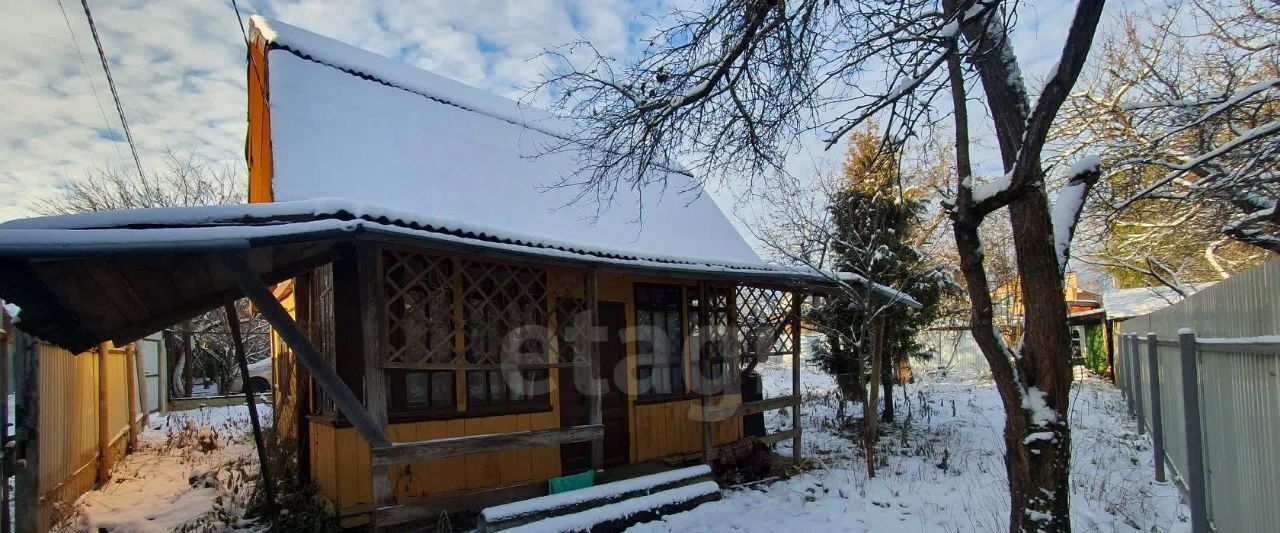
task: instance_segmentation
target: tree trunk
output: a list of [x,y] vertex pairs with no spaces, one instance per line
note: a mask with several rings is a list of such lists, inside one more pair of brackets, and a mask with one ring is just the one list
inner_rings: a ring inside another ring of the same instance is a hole
[[882,366],[885,328],[883,317],[878,317],[873,327],[874,331],[874,344],[871,355],[871,375],[868,398],[864,403],[864,429],[865,449],[868,477],[875,478],[874,446],[878,438],[878,423],[877,418],[880,380],[875,378],[882,374]]
[[1022,417],[1009,416],[1006,433],[1012,504],[1011,529],[1018,531],[1069,531],[1069,488],[1070,440],[1066,421],[1070,384],[1073,375],[1070,368],[1071,346],[1062,276],[1052,238],[1053,232],[1049,215],[1048,201],[1043,189],[1033,187],[1009,205],[1020,281],[1024,302],[1024,326],[1017,375],[1021,382],[1024,397],[1020,406],[1005,406],[1009,413],[1020,412]]
[[895,409],[893,395],[893,390],[895,379],[895,372],[897,365],[895,360],[899,356],[893,355],[881,356],[889,358],[888,364],[882,363],[882,369],[880,378],[883,388],[882,394],[883,400],[883,410],[881,418],[884,422],[893,422],[895,419]]

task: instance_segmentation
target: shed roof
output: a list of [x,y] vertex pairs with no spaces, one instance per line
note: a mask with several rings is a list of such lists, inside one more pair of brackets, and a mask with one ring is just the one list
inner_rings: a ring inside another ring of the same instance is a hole
[[[1169,287],[1157,286],[1113,290],[1105,293],[1102,298],[1103,307],[1109,320],[1122,319],[1148,314],[1179,302],[1183,299],[1179,294]],[[1192,292],[1197,292],[1214,284],[1212,283],[1192,283],[1187,288]]]
[[636,190],[622,184],[611,199],[578,198],[581,188],[556,186],[574,177],[581,164],[577,150],[560,150],[571,135],[570,128],[546,112],[277,21],[254,16],[251,30],[266,40],[274,201],[286,202],[342,197],[373,216],[439,222],[459,231],[549,247],[707,265],[765,265],[691,175],[674,167],[655,170],[654,183]]

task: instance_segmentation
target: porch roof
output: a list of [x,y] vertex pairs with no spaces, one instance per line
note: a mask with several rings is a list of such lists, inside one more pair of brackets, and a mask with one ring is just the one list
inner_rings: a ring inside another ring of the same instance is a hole
[[356,238],[400,242],[428,248],[575,267],[625,271],[693,278],[782,285],[821,291],[841,282],[869,288],[881,298],[914,305],[910,297],[851,274],[837,274],[759,263],[706,262],[690,258],[639,255],[622,250],[593,249],[529,240],[517,234],[467,231],[442,220],[424,218],[338,199],[262,204],[150,209],[24,219],[0,224],[0,296],[21,306],[20,327],[32,334],[77,352],[107,340],[128,343],[154,330],[217,307],[242,296],[233,279],[218,265],[218,253],[244,253],[253,269],[267,284],[282,281],[333,260],[333,243]]

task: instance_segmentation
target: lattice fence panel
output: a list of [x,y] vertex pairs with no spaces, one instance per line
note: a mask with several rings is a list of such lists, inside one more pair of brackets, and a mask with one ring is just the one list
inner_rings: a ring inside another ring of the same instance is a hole
[[791,353],[794,348],[790,329],[795,326],[793,311],[794,293],[777,289],[752,286],[739,286],[736,294],[738,336],[744,360],[761,355]]
[[451,362],[455,355],[454,290],[452,280],[454,273],[454,261],[449,258],[388,249],[383,253],[387,316],[388,346],[385,362],[444,363]]

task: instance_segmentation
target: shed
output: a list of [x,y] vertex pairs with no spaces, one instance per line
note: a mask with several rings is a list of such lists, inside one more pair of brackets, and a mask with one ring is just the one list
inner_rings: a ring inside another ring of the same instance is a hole
[[[252,17],[248,71],[249,125],[246,148],[250,176],[248,205],[142,210],[26,219],[0,225],[0,295],[23,306],[22,328],[75,352],[106,340],[130,342],[155,329],[247,295],[273,326],[275,428],[296,441],[303,473],[336,505],[345,525],[389,525],[438,514],[462,502],[500,502],[546,493],[546,479],[591,469],[603,476],[655,459],[692,456],[710,462],[719,446],[742,438],[742,416],[787,407],[793,415],[792,429],[760,437],[766,444],[789,440],[799,461],[799,317],[804,295],[842,285],[859,286],[874,298],[918,305],[906,295],[861,278],[771,265],[761,260],[690,174],[671,164],[665,188],[619,189],[606,208],[574,200],[578,190],[554,186],[578,167],[570,152],[543,153],[569,133],[548,114],[283,23]],[[792,354],[793,392],[787,396],[743,403],[740,370],[775,354]]]

